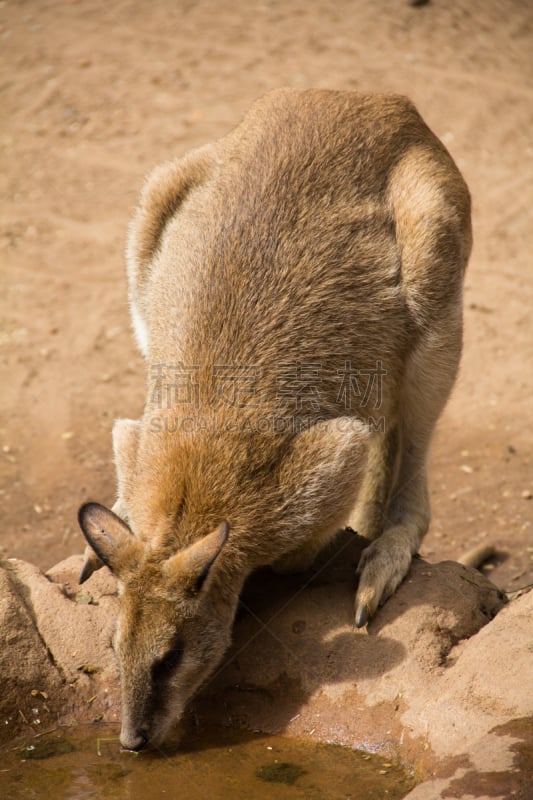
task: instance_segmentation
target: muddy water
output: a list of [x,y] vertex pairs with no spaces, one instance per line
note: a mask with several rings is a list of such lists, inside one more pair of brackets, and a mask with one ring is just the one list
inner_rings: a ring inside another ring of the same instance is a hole
[[4,800],[87,800],[104,797],[108,800],[160,800],[165,797],[189,800],[316,800],[396,800],[404,797],[413,785],[413,780],[398,766],[384,759],[333,745],[225,730],[187,739],[178,749],[138,754],[120,751],[116,728],[87,726],[82,728],[60,729],[18,745],[13,744],[0,751],[0,797]]

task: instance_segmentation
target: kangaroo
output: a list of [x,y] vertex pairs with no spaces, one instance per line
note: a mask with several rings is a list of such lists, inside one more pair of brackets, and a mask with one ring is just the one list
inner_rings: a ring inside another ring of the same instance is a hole
[[123,747],[136,751],[160,744],[196,690],[212,675],[228,647],[242,583],[257,568],[268,564],[278,571],[307,569],[319,551],[348,522],[370,541],[358,567],[355,624],[362,628],[403,580],[430,522],[426,464],[430,436],[456,378],[462,343],[462,283],[471,245],[469,191],[447,151],[405,97],[334,91],[275,90],[256,102],[240,124],[225,137],[155,169],[148,179],[130,229],[127,257],[130,306],[134,332],[147,362],[147,400],[141,420],[117,420],[112,434],[119,496],[111,511],[96,502],[82,505],[78,519],[88,545],[80,583],[105,564],[118,579],[120,603],[115,646],[121,674]]

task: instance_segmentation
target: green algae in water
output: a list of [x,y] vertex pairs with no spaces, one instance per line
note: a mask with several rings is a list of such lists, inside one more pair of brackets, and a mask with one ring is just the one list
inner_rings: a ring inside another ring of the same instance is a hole
[[[346,748],[306,740],[254,734],[239,730],[210,730],[185,737],[179,746],[136,754],[121,751],[117,728],[98,724],[61,730],[18,745],[13,744],[0,750],[0,799],[5,800],[39,800],[52,796],[56,800],[158,800],[162,797],[181,798],[188,800],[251,800],[402,800],[415,783],[400,766],[391,764],[378,756],[371,756]],[[37,746],[47,755],[37,758],[24,756],[28,746]]]
[[76,749],[73,744],[62,737],[51,737],[38,739],[24,747],[18,752],[21,759],[47,759],[73,752]]
[[269,764],[259,767],[256,771],[256,776],[262,780],[268,782],[275,782],[290,785],[294,784],[299,777],[305,774],[305,770],[295,764],[285,762]]

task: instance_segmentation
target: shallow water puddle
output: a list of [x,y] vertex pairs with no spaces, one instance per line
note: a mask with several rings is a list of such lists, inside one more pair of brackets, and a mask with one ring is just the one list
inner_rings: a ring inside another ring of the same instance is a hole
[[51,797],[58,800],[87,800],[104,797],[108,800],[159,800],[164,797],[194,800],[330,800],[400,800],[415,784],[402,768],[384,759],[342,747],[283,737],[251,734],[243,731],[219,730],[186,739],[178,749],[135,754],[121,751],[115,726],[87,726],[75,728],[62,728],[15,747],[11,746],[0,750],[0,796],[5,800],[40,800]]

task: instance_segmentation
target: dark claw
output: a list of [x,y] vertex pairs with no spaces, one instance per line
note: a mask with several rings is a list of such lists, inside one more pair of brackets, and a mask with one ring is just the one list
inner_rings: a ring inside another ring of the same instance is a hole
[[362,603],[359,607],[356,612],[355,624],[357,628],[361,628],[365,626],[369,619],[369,610],[366,604]]

